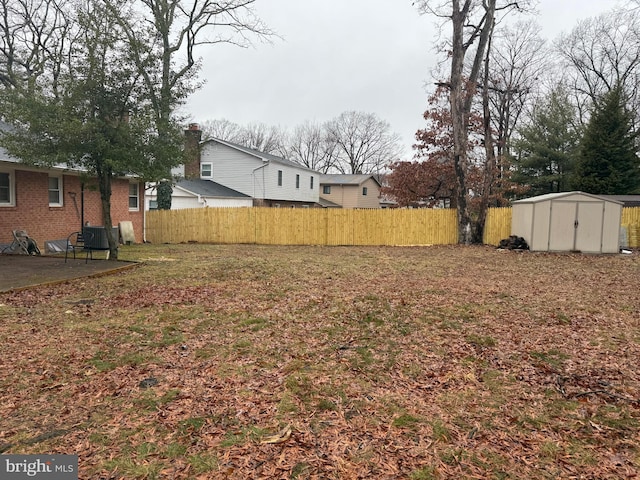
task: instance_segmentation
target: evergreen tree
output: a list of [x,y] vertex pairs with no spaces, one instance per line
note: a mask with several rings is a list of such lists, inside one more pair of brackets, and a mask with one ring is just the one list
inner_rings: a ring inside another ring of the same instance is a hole
[[572,184],[574,189],[596,194],[630,194],[640,192],[640,160],[636,152],[636,138],[637,134],[634,130],[632,116],[625,106],[625,99],[623,89],[617,86],[604,95],[595,107],[582,139],[580,147],[580,156],[577,162]]
[[169,181],[160,181],[157,186],[157,202],[159,210],[171,210],[173,187]]
[[576,112],[569,101],[566,93],[562,87],[558,87],[551,92],[549,96],[539,103],[534,109],[530,123],[519,130],[519,139],[513,143],[517,157],[514,161],[516,168],[512,181],[528,187],[527,195],[538,195],[569,190],[570,184],[570,176],[579,140],[579,135],[576,126]]

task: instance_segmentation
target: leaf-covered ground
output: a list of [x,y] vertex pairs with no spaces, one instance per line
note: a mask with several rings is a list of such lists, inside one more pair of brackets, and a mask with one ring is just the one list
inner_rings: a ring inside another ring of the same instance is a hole
[[347,479],[634,478],[640,470],[640,254],[603,256],[541,254],[503,251],[483,247],[381,248],[149,245],[122,248],[121,258],[144,260],[140,267],[114,275],[0,295],[0,451],[7,453],[78,453],[81,479]]

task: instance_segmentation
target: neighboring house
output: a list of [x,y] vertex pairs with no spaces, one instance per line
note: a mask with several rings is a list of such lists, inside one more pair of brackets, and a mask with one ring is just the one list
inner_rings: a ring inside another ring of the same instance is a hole
[[185,133],[186,137],[185,148],[188,160],[183,169],[172,172],[189,180],[199,179],[211,181],[252,198],[254,206],[289,207],[316,207],[319,200],[320,174],[301,165],[277,156],[261,152],[219,139],[213,139],[201,142],[201,132],[196,124],[192,124]]
[[[209,180],[193,179],[194,180],[182,179],[173,185],[172,200],[171,209],[182,209],[212,207],[249,207],[253,206],[253,199],[247,195],[241,193]],[[152,210],[157,209],[157,197],[155,187],[147,190],[145,197],[147,204],[146,206],[147,210]]]
[[[45,242],[64,239],[71,233],[80,229],[82,224],[88,222],[92,225],[103,225],[101,202],[96,180],[82,175],[80,171],[67,168],[63,165],[46,168],[41,168],[25,165],[0,148],[0,244],[10,244],[13,239],[12,230],[24,230],[37,241],[43,253]],[[120,221],[132,221],[136,242],[141,242],[143,238],[144,212],[143,207],[144,187],[137,179],[118,178],[112,181],[111,213],[113,225],[117,226]],[[7,124],[0,124],[0,129],[8,128]]]
[[640,207],[640,195],[600,195],[600,197],[620,202],[623,204],[623,207]]
[[333,175],[322,175],[320,179],[320,192],[321,202],[331,202],[343,208],[381,208],[380,203],[380,184],[375,175],[369,174],[337,174]]

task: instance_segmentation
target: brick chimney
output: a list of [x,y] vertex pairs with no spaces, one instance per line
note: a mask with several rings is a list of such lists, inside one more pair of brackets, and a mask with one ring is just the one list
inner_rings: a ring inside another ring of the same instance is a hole
[[200,143],[202,136],[202,132],[197,123],[191,123],[184,132],[185,136],[185,148],[184,152],[185,164],[185,178],[189,179],[200,178]]

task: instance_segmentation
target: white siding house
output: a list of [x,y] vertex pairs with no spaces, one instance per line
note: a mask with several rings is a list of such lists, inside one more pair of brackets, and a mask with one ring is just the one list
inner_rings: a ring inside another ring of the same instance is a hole
[[[173,185],[172,200],[171,209],[175,210],[182,209],[212,207],[249,207],[253,206],[253,199],[249,196],[228,188],[209,180],[192,180],[182,179]],[[145,197],[147,204],[145,209],[149,210],[157,209],[157,194],[155,185],[151,185],[148,189]]]
[[[253,206],[296,207],[319,207],[320,173],[283,158],[262,152],[220,139],[201,140],[202,133],[197,124],[190,124],[185,133],[185,164],[171,171],[173,176],[189,181],[205,181],[228,189],[245,197],[241,199],[236,198],[232,201],[241,201],[243,207],[250,200]],[[172,198],[172,203],[181,204],[180,191],[176,190]],[[189,192],[194,193],[194,189],[190,187]]]
[[209,140],[201,144],[200,165],[200,179],[208,179],[249,196],[256,200],[270,202],[273,206],[280,202],[295,202],[311,206],[319,201],[319,182],[320,174],[303,166],[276,156],[260,152],[220,140]]

